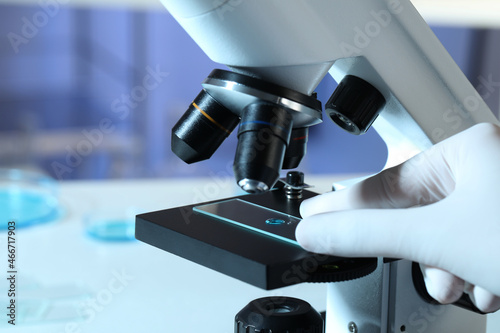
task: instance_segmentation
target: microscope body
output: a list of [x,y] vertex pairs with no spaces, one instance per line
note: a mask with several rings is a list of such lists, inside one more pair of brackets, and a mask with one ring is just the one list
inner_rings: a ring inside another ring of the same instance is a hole
[[367,81],[380,91],[386,99],[386,105],[373,125],[387,145],[389,153],[388,166],[404,161],[417,152],[478,123],[498,121],[419,14],[409,0],[292,0],[288,1],[272,0],[251,1],[237,0],[205,1],[201,0],[187,1],[162,0],[165,6],[195,41],[213,61],[229,66],[233,71],[253,76],[310,95],[328,72],[339,83],[346,74],[355,75]]
[[[481,122],[499,123],[495,117],[418,13],[409,0],[215,0],[160,0],[194,40],[213,61],[229,66],[234,72],[284,87],[309,96],[327,73],[340,83],[348,74],[362,79],[377,89],[386,101],[373,126],[388,146],[387,167],[400,163],[432,145]],[[431,305],[421,300],[414,290],[411,274],[411,263],[404,261],[385,263],[380,259],[379,269],[368,277],[329,285],[327,308],[327,332],[360,332],[364,333],[401,332],[485,332],[485,317],[451,306]],[[305,125],[316,125],[319,120]]]

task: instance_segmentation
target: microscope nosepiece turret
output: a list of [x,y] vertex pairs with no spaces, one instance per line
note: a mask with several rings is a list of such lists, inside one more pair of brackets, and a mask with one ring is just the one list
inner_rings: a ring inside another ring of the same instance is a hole
[[308,96],[293,90],[250,76],[223,70],[214,70],[203,83],[204,88],[172,130],[172,151],[188,164],[210,158],[224,140],[240,121],[238,133],[238,144],[233,165],[236,181],[242,189],[250,193],[259,193],[269,191],[280,177],[281,168],[287,169],[296,168],[305,154],[309,127],[321,122],[321,104],[314,95]]

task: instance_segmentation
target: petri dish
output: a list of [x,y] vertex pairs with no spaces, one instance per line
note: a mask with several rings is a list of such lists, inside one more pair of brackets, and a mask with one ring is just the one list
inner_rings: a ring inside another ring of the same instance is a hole
[[16,222],[16,228],[30,226],[38,224],[57,220],[61,215],[60,203],[58,199],[58,184],[54,179],[40,172],[20,169],[0,169],[0,230],[5,230],[8,226],[8,222],[12,221]]
[[129,241],[135,241],[135,216],[138,212],[137,208],[133,207],[129,207],[122,210],[120,209],[101,210],[97,209],[85,215],[84,220],[85,231],[88,236],[94,239],[102,241],[120,242]]

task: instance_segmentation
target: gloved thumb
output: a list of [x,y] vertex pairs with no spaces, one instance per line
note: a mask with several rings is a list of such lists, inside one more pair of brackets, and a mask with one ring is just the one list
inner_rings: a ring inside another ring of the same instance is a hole
[[[405,258],[417,261],[425,257],[432,257],[432,253],[439,253],[443,250],[441,246],[442,242],[437,239],[433,240],[427,231],[429,227],[426,221],[427,214],[435,214],[429,210],[438,210],[438,207],[428,206],[419,208],[401,209],[368,209],[344,211],[314,215],[306,218],[300,222],[296,230],[296,237],[300,245],[310,252],[333,254],[338,256],[353,257],[369,257],[378,256],[398,258]],[[443,235],[446,231],[437,226],[434,235]]]

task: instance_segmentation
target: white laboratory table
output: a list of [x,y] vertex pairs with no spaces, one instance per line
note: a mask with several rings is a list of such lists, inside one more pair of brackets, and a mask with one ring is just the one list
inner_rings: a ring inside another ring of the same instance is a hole
[[[6,329],[16,332],[58,333],[161,332],[199,332],[210,333],[233,332],[234,315],[252,299],[270,295],[298,297],[311,303],[319,311],[325,310],[326,286],[321,284],[304,284],[267,292],[193,263],[138,241],[115,243],[95,240],[86,235],[83,222],[86,214],[102,210],[119,212],[134,207],[141,211],[152,211],[192,203],[196,201],[218,199],[239,193],[232,179],[214,176],[204,179],[60,182],[60,197],[65,210],[63,217],[56,222],[17,230],[18,298],[18,315],[15,329],[6,323],[5,314],[1,312],[0,330]],[[306,181],[316,185],[317,192],[326,192],[336,177],[309,177]],[[487,333],[500,332],[500,315],[491,315]],[[1,290],[1,311],[5,312],[5,292]]]

